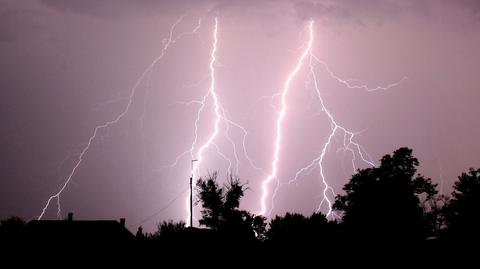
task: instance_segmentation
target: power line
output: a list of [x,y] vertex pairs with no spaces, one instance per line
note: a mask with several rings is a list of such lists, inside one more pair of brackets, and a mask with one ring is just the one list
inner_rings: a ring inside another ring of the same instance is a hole
[[163,207],[151,215],[141,221],[134,224],[128,226],[128,228],[132,228],[132,227],[140,225],[144,223],[154,217],[161,213],[165,210],[167,209],[179,198],[190,188],[188,187],[184,189],[168,203]]

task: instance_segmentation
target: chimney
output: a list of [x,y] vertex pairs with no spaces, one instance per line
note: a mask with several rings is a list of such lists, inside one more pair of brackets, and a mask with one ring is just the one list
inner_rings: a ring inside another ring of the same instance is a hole
[[120,223],[122,227],[125,227],[125,218],[120,218]]
[[68,221],[73,221],[73,213],[69,212],[71,213],[68,213]]

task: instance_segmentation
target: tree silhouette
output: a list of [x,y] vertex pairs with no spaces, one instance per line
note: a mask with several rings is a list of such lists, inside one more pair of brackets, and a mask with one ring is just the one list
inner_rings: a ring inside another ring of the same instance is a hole
[[136,238],[140,240],[146,239],[145,238],[145,234],[144,234],[142,226],[139,226],[135,235]]
[[0,240],[3,241],[3,240],[8,241],[17,241],[21,239],[25,236],[26,224],[26,222],[21,218],[16,216],[12,216],[12,217],[0,221]]
[[446,224],[445,213],[444,215],[445,210],[445,206],[449,203],[449,197],[445,195],[438,195],[438,194],[431,197],[431,199],[425,201],[422,205],[429,233],[432,237],[437,238],[442,232],[445,228]]
[[416,173],[416,168],[419,164],[418,160],[412,156],[412,150],[408,148],[400,148],[391,155],[385,155],[381,160],[381,166],[359,170],[344,187],[345,195],[338,195],[334,204],[334,209],[343,212],[342,225],[348,236],[354,239],[370,239],[395,241],[402,240],[418,240],[426,238],[428,227],[420,200],[431,200],[437,192],[431,180]]
[[239,210],[240,200],[243,196],[246,189],[245,184],[242,184],[238,178],[230,175],[226,184],[221,188],[216,181],[218,173],[214,173],[205,180],[200,178],[196,184],[199,190],[198,194],[199,202],[201,202],[203,208],[201,211],[202,216],[199,223],[216,231],[227,237],[244,240],[256,239],[262,239],[266,229],[266,224],[264,216],[256,216],[244,210]]
[[[142,235],[144,237],[149,240],[154,240],[171,241],[180,239],[184,235],[186,228],[185,222],[183,221],[175,222],[172,220],[168,220],[157,224],[157,229],[155,232]],[[140,232],[140,227],[139,230]]]
[[453,187],[452,198],[445,208],[445,214],[447,225],[447,232],[449,236],[461,240],[473,240],[478,241],[480,237],[480,169],[474,170],[476,169],[471,168],[468,173],[462,173],[457,182],[455,182]]
[[308,238],[309,234],[307,230],[309,225],[308,220],[305,216],[297,213],[286,213],[286,215],[282,217],[280,216],[275,216],[271,221],[269,225],[269,229],[267,233],[268,242],[272,244],[292,244],[299,243],[307,238]]
[[[223,213],[226,209],[224,208],[225,190],[222,188],[220,188],[216,181],[218,173],[214,172],[207,180],[199,179],[197,182],[197,186],[200,190],[198,193],[198,197],[203,207],[201,211],[202,216],[199,221],[200,225],[206,226],[214,230],[218,230],[224,221]],[[230,181],[230,185],[234,184],[236,182]],[[240,186],[242,193],[243,195],[243,188],[244,187]]]
[[309,217],[296,213],[286,213],[285,216],[276,216],[271,221],[269,225],[269,229],[266,234],[266,246],[280,252],[287,251],[287,253],[295,253],[295,255],[305,255],[302,253],[309,253],[312,248],[325,254],[330,248],[334,246],[339,239],[338,224],[334,221],[328,221],[325,215],[321,213],[314,213]]

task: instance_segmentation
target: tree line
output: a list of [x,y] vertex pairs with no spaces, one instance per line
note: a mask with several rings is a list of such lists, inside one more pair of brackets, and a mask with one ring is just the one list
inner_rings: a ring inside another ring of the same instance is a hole
[[[332,220],[320,212],[307,216],[296,213],[288,213],[283,216],[276,216],[268,222],[263,216],[256,216],[249,212],[239,209],[240,201],[248,187],[236,177],[230,176],[222,187],[217,181],[217,173],[197,182],[198,200],[202,207],[199,224],[209,229],[210,237],[222,238],[223,242],[262,244],[269,247],[300,246],[318,245],[318,241],[327,246],[347,242],[351,244],[375,243],[381,246],[396,244],[433,245],[439,242],[477,242],[480,238],[480,169],[473,169],[461,174],[453,186],[453,192],[449,196],[437,193],[437,184],[432,183],[431,179],[416,172],[420,162],[412,154],[412,149],[404,147],[382,157],[379,166],[358,170],[343,188],[344,193],[335,197],[333,208],[338,218]],[[136,234],[146,240],[175,241],[176,237],[188,230],[184,222],[165,221],[159,224],[156,232],[152,234]]]
[[[287,249],[293,251],[313,247],[317,249],[353,248],[368,244],[383,248],[387,246],[408,244],[417,248],[442,248],[443,246],[461,243],[467,246],[480,240],[480,169],[470,169],[459,176],[450,195],[439,194],[431,179],[416,172],[420,162],[412,154],[412,149],[404,147],[382,157],[379,166],[358,170],[348,181],[343,188],[343,194],[337,195],[332,208],[338,218],[332,219],[321,213],[314,213],[308,216],[296,213],[288,213],[282,216],[276,216],[268,221],[265,217],[256,215],[240,208],[240,202],[248,186],[235,176],[230,176],[222,186],[217,182],[218,172],[197,181],[198,202],[202,208],[199,223],[203,229],[187,227],[184,222],[164,221],[158,224],[158,230],[152,233],[144,233],[140,227],[136,235],[136,245],[166,247],[170,249],[186,244],[217,249],[234,246],[248,246],[249,251],[265,249]],[[19,237],[26,224],[21,218],[11,217],[0,222],[0,239],[13,239]]]

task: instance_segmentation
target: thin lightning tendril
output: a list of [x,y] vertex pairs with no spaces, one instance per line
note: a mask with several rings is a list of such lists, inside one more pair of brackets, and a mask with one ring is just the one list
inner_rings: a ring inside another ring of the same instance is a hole
[[112,125],[116,124],[128,114],[133,103],[138,88],[142,82],[154,68],[157,63],[164,57],[171,45],[177,42],[181,38],[186,35],[195,34],[200,27],[200,19],[197,26],[190,32],[185,32],[180,34],[174,38],[174,33],[175,29],[183,20],[185,16],[182,16],[171,26],[168,38],[163,40],[163,46],[159,56],[157,56],[143,72],[137,80],[133,87],[131,89],[127,104],[125,107],[117,117],[100,125],[95,126],[93,133],[89,138],[87,143],[80,153],[78,158],[73,168],[68,175],[58,192],[49,197],[38,218],[38,220],[42,219],[52,200],[57,199],[57,216],[61,215],[60,197],[63,191],[65,190],[75,174],[75,173],[82,163],[85,156],[89,150],[99,131],[103,129],[107,129]]
[[[232,125],[237,128],[241,130],[243,134],[242,139],[242,149],[244,157],[246,158],[250,166],[255,170],[265,175],[267,174],[263,169],[257,166],[249,155],[247,151],[246,141],[248,134],[246,128],[235,122],[231,120],[224,115],[224,120],[228,123],[226,124]],[[234,157],[238,160],[238,155]],[[234,154],[236,154],[235,152],[234,150]]]
[[409,78],[405,76],[396,82],[388,84],[389,85],[383,86],[377,86],[373,88],[371,88],[366,85],[355,85],[350,82],[347,80],[341,78],[334,73],[327,64],[326,62],[320,60],[314,55],[312,55],[312,57],[315,61],[324,66],[325,70],[327,71],[330,76],[338,82],[346,86],[347,88],[352,89],[361,89],[368,92],[381,91],[381,90],[386,91],[390,89],[399,85],[405,81]]
[[[234,141],[230,136],[230,124],[226,124],[225,131],[225,136],[228,141],[232,146],[233,153],[235,160],[235,174],[238,175],[239,173],[239,165],[240,161],[237,152],[236,144]],[[225,111],[223,108],[222,111],[223,119],[227,120]],[[229,170],[228,168],[228,173],[232,174],[231,167],[231,165]]]

